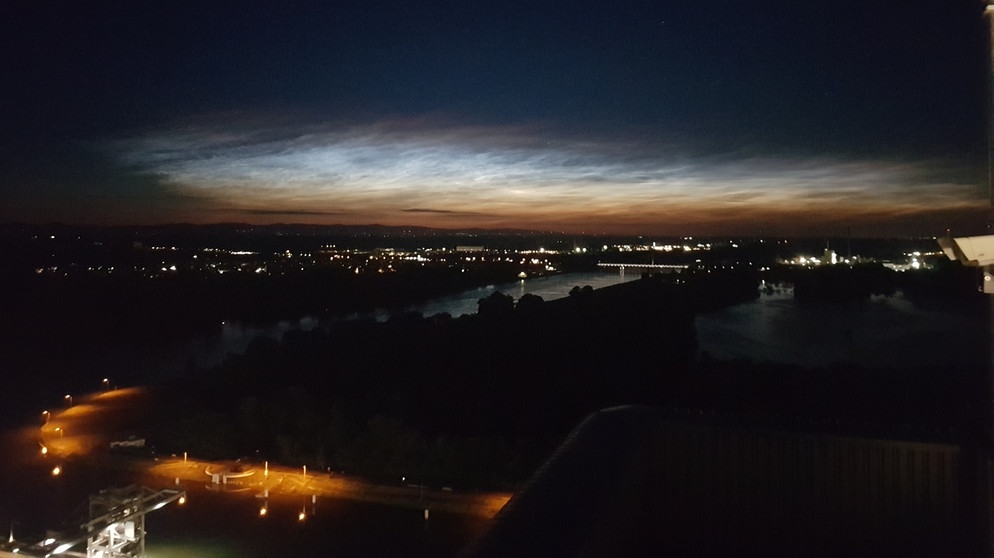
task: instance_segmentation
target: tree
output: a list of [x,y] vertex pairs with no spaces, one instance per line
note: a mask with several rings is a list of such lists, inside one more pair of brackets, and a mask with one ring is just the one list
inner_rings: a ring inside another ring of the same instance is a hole
[[506,317],[511,314],[514,308],[514,300],[512,296],[504,294],[500,292],[494,292],[488,297],[479,299],[478,304],[478,314],[482,317]]
[[540,296],[529,293],[526,293],[520,297],[516,304],[515,308],[517,312],[523,315],[531,316],[534,315],[542,310],[545,301]]

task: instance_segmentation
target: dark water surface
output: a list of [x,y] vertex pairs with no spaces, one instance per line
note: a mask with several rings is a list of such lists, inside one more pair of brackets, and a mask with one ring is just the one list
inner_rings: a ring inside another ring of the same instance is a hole
[[868,300],[839,303],[799,303],[788,288],[770,294],[763,294],[758,300],[698,316],[695,322],[700,348],[718,358],[746,358],[756,361],[773,361],[809,367],[821,367],[840,362],[849,362],[871,367],[904,367],[922,365],[985,365],[989,357],[987,346],[988,330],[986,306],[956,300],[931,303],[926,307],[916,304],[902,295],[874,297]]

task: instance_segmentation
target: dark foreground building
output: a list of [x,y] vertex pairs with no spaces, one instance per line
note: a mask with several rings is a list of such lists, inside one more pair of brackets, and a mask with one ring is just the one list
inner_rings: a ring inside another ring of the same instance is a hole
[[620,407],[602,411],[587,418],[496,518],[490,530],[464,553],[464,557],[533,556],[981,556],[987,551],[989,498],[984,498],[983,458],[967,444],[902,440],[743,426],[741,421],[639,407]]

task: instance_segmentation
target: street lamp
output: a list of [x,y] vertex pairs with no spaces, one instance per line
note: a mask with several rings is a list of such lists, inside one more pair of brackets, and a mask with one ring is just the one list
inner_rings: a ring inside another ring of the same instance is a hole
[[71,407],[73,404],[73,399],[71,395],[69,394],[65,394],[64,398],[67,402],[68,407]]
[[61,439],[63,437],[64,431],[61,427],[57,427],[56,426],[55,431],[59,433]]
[[43,417],[44,416],[46,426],[49,423],[50,419],[50,412],[47,410],[46,410],[42,412]]
[[109,390],[109,378],[103,378],[102,383],[103,387],[105,390]]

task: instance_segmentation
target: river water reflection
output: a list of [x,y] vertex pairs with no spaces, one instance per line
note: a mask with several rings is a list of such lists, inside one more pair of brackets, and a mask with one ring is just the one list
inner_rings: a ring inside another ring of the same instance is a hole
[[700,348],[719,359],[746,358],[756,361],[774,361],[809,367],[822,367],[841,362],[850,362],[871,367],[931,365],[984,365],[988,357],[985,339],[987,328],[983,305],[953,301],[937,303],[927,308],[920,307],[899,293],[891,297],[873,297],[869,300],[841,303],[798,303],[788,288],[762,295],[756,301],[698,316],[695,323]]
[[[987,334],[985,305],[952,303],[923,307],[900,295],[844,304],[799,304],[788,289],[762,295],[757,301],[698,316],[696,326],[700,348],[720,358],[745,358],[793,363],[805,366],[825,366],[835,362],[850,361],[869,366],[983,364],[989,357],[985,341]],[[344,501],[321,501],[315,516],[304,525],[295,523],[296,502],[288,503],[265,522],[258,519],[256,498],[207,492],[200,486],[183,486],[194,494],[187,508],[170,507],[149,518],[149,556],[253,557],[295,555],[386,556],[402,555],[433,556],[452,555],[486,528],[486,521],[438,513],[427,524],[417,511]],[[82,476],[74,479],[72,468],[58,480],[49,474],[51,464],[38,462],[36,442],[31,435],[10,434],[0,439],[8,457],[0,468],[0,487],[6,498],[0,505],[0,521],[18,521],[17,530],[29,530],[61,520],[93,490],[123,483],[131,479]],[[478,288],[403,309],[430,315],[445,311],[455,316],[475,311],[477,300],[499,291],[518,298],[528,292],[549,300],[565,297],[574,286],[588,285],[598,288],[638,278],[638,274],[594,273],[557,276]],[[294,328],[311,329],[328,325],[312,318],[261,327],[227,323],[216,338],[199,340],[185,350],[199,350],[198,365],[205,366],[231,352],[239,352],[257,335],[277,336]],[[392,313],[380,311],[360,317],[386,319]],[[49,516],[44,511],[53,506],[62,510]],[[300,505],[307,505],[303,494]]]
[[525,279],[507,283],[485,286],[395,309],[380,308],[370,312],[356,313],[325,320],[309,316],[293,321],[284,321],[267,325],[254,325],[237,322],[223,323],[220,335],[199,338],[191,342],[185,358],[194,360],[198,366],[211,366],[219,363],[229,353],[242,353],[253,338],[260,337],[278,338],[288,331],[295,330],[309,331],[315,328],[328,326],[331,322],[344,319],[370,319],[384,321],[397,314],[408,312],[418,312],[425,316],[447,313],[454,317],[476,313],[479,299],[487,297],[497,291],[518,299],[525,294],[532,294],[550,300],[567,297],[571,288],[589,286],[595,289],[639,279],[639,272],[620,273],[615,271],[562,274]]
[[[811,367],[829,365],[835,362],[853,362],[869,366],[901,366],[955,364],[973,365],[987,360],[984,341],[987,330],[983,309],[960,301],[946,302],[927,308],[920,307],[901,294],[846,303],[799,304],[788,287],[764,294],[755,301],[699,316],[695,322],[700,349],[720,358],[747,358],[758,361],[775,361]],[[335,319],[373,319],[381,321],[401,312],[418,312],[426,316],[447,313],[455,317],[476,312],[478,300],[499,291],[517,299],[527,292],[549,300],[567,297],[571,288],[589,285],[596,289],[641,278],[639,273],[620,274],[612,271],[556,275],[476,288],[399,309],[378,309],[372,312],[352,314]],[[329,325],[331,321],[305,317],[299,320],[261,326],[232,322],[223,324],[220,335],[195,339],[186,350],[185,360],[195,360],[198,366],[209,366],[219,363],[229,353],[242,353],[253,338],[261,336],[277,338],[289,330],[308,330]]]

